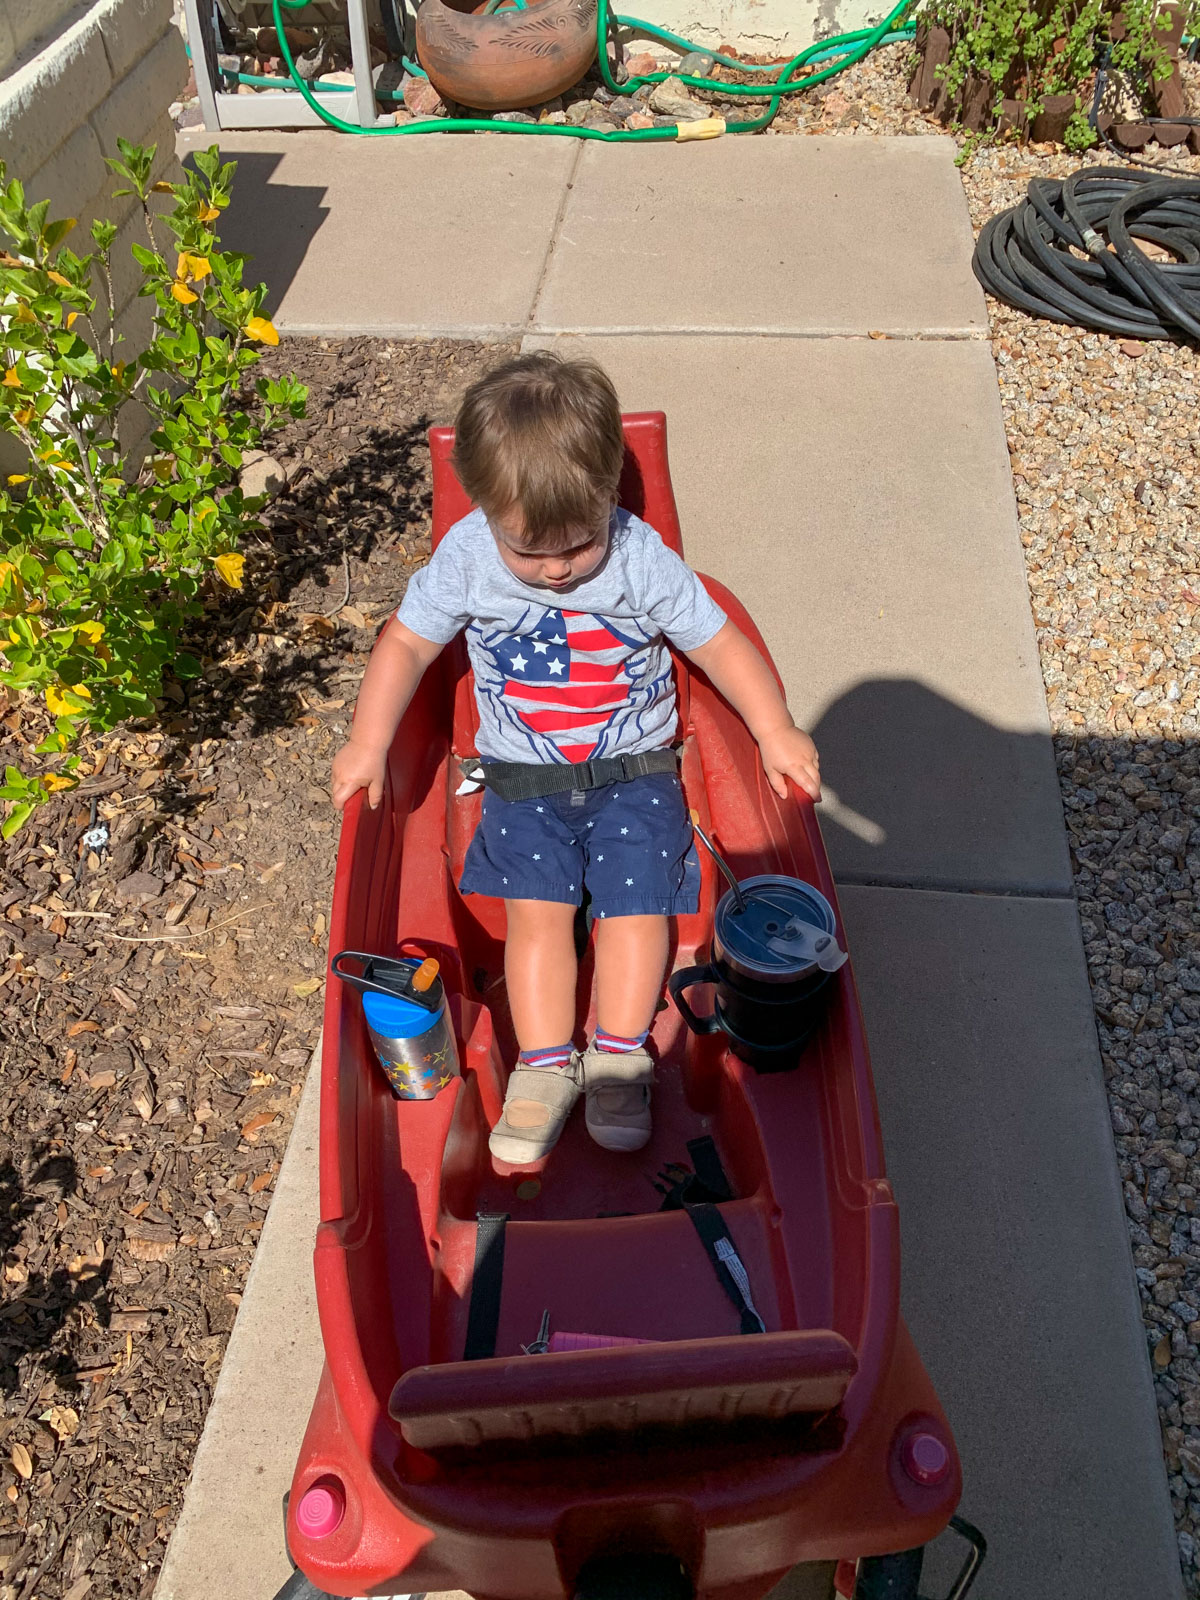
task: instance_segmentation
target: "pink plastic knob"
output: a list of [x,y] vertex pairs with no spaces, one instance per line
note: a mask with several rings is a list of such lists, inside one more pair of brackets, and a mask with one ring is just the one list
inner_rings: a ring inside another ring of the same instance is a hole
[[946,1445],[934,1434],[922,1431],[909,1434],[904,1440],[901,1447],[901,1463],[907,1475],[914,1481],[924,1486],[934,1486],[944,1481],[949,1474],[951,1462],[950,1453]]
[[317,1482],[304,1493],[297,1507],[296,1516],[297,1528],[306,1536],[312,1538],[324,1537],[334,1532],[341,1525],[346,1509],[345,1494],[341,1484],[336,1478],[328,1477]]

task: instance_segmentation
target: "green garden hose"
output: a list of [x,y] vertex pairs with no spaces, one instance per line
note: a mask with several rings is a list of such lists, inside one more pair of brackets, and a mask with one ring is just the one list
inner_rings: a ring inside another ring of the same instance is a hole
[[[340,119],[317,101],[308,83],[299,74],[285,36],[282,11],[302,9],[310,0],[272,0],[273,17],[282,58],[289,72],[289,81],[323,122],[340,131],[366,136],[387,136],[419,133],[481,131],[518,134],[563,136],[614,142],[668,142],[714,137],[720,134],[759,131],[773,120],[785,95],[807,89],[864,58],[870,51],[891,38],[910,36],[902,21],[916,0],[901,0],[876,27],[858,30],[806,47],[780,70],[771,84],[731,84],[687,74],[674,74],[664,71],[638,75],[619,85],[613,77],[606,52],[613,24],[690,51],[695,47],[679,36],[635,18],[610,15],[608,0],[598,0],[597,17],[598,61],[605,84],[611,93],[629,96],[643,85],[660,83],[673,75],[689,86],[719,92],[723,97],[769,99],[767,110],[757,118],[726,122],[719,117],[661,128],[606,131],[568,125],[511,123],[484,117],[431,118],[398,126],[366,127]],[[751,66],[718,53],[709,52],[717,63],[739,71],[766,73],[777,69]],[[799,79],[792,74],[844,50],[844,54],[830,65]]]

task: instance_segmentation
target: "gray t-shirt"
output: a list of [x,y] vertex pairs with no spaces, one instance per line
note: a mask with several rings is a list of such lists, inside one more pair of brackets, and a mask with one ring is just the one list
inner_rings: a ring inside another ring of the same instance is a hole
[[563,594],[525,584],[504,564],[482,511],[474,510],[446,533],[428,565],[413,576],[396,616],[419,637],[444,645],[465,627],[480,719],[477,750],[485,760],[533,763],[570,762],[645,751],[669,745],[676,731],[676,705],[668,642],[684,653],[709,642],[727,619],[690,568],[647,523],[623,509],[613,512],[607,556],[592,576]]

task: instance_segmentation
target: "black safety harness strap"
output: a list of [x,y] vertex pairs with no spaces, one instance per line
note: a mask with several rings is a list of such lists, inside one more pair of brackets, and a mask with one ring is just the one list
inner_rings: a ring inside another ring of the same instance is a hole
[[509,1219],[508,1214],[480,1214],[477,1219],[476,1242],[464,1360],[488,1359],[495,1355],[501,1301],[506,1225]]
[[752,1300],[749,1277],[724,1220],[716,1206],[708,1203],[693,1204],[685,1203],[684,1208],[702,1243],[721,1286],[739,1314],[741,1334],[765,1333],[765,1325]]
[[482,782],[505,801],[515,801],[574,791],[585,791],[654,774],[673,773],[678,770],[678,755],[673,748],[587,761],[539,764],[482,761],[471,757],[461,763],[464,776]]

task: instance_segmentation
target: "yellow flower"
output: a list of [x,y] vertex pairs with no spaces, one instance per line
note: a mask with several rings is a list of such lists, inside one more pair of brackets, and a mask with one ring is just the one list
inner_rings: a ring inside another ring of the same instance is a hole
[[176,282],[172,285],[171,292],[172,296],[181,304],[190,304],[196,302],[199,297],[195,292],[188,288],[181,282]]
[[79,313],[72,311],[67,314],[65,321],[65,325],[67,329],[71,328],[78,317]]
[[264,317],[256,316],[251,318],[244,328],[245,335],[252,340],[274,345],[279,344],[279,335],[272,322]]
[[105,624],[95,620],[88,620],[76,625],[74,631],[77,636],[81,636],[92,644],[98,644],[105,632]]
[[18,424],[25,425],[29,423],[34,417],[35,413],[35,408],[31,405],[19,409],[13,413],[15,419]]
[[14,563],[3,560],[0,564],[0,583],[11,580],[18,589],[22,589],[23,585],[20,575]]
[[152,192],[161,193],[175,193],[175,188],[173,184],[164,180],[160,180],[152,185]]
[[[7,482],[9,486],[15,486],[30,481],[30,475],[26,474],[15,473],[8,475]],[[0,564],[0,570],[9,563]]]
[[20,388],[20,379],[15,367],[10,367],[6,369],[3,379],[0,382],[3,387]]
[[214,565],[218,573],[225,583],[235,589],[241,589],[243,585],[243,573],[245,558],[241,553],[230,552],[215,558]]
[[178,254],[176,277],[180,281],[198,280],[211,273],[212,269],[208,258],[183,251]]
[[49,792],[56,792],[77,787],[79,779],[63,774],[48,774],[43,779],[44,785]]
[[58,448],[52,446],[39,453],[38,459],[44,462],[51,467],[69,471],[73,469],[74,464],[62,455]]
[[14,319],[16,322],[24,324],[34,323],[38,320],[31,308],[26,304],[23,303],[18,306]]
[[220,213],[217,207],[213,206],[202,200],[200,203],[198,213],[199,219],[204,223],[209,223],[218,219]]
[[83,685],[49,685],[45,691],[45,698],[50,711],[56,716],[76,713],[86,708],[84,703],[91,698],[90,691]]
[[122,360],[116,362],[111,369],[114,377],[119,382],[123,381],[124,375],[127,368],[127,363]]
[[51,281],[62,287],[68,288],[72,287],[70,280],[55,270],[50,270],[47,274]]

